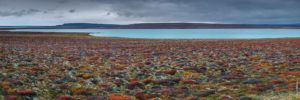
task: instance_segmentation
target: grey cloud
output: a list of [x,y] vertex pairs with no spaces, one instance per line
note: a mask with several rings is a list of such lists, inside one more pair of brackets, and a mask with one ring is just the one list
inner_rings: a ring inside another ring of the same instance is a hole
[[77,11],[74,9],[69,10],[70,13],[75,13]]
[[64,18],[64,16],[55,16],[55,18]]
[[25,10],[13,11],[0,11],[0,16],[6,17],[7,16],[19,16],[17,17],[22,16],[34,14],[40,12],[40,10],[34,9],[29,9]]
[[106,16],[110,16],[111,14],[112,13],[108,12],[107,11]]
[[118,15],[126,17],[138,17],[157,18],[162,20],[160,21],[204,21],[215,22],[238,23],[276,23],[280,21],[280,23],[291,23],[295,21],[299,21],[300,15],[300,4],[299,0],[129,0],[125,2],[120,2],[120,0],[112,0],[108,1],[104,0],[90,0],[93,2],[109,3],[113,5],[113,11],[117,13]]
[[[0,8],[9,9],[29,9],[33,8],[40,11],[30,11],[26,10],[0,11],[0,22],[1,20],[1,16],[17,16],[21,17],[25,15],[35,17],[40,17],[36,13],[42,11],[50,16],[49,12],[53,12],[51,14],[55,14],[53,18],[57,18],[56,16],[64,16],[59,18],[60,21],[78,21],[82,22],[87,21],[104,21],[108,23],[118,23],[119,20],[130,21],[144,22],[142,21],[151,22],[167,22],[171,21],[192,22],[208,22],[231,23],[300,23],[300,0],[25,0],[0,0],[0,3],[5,3],[11,6],[0,6]],[[98,14],[102,12],[104,17],[102,17]],[[86,15],[85,17],[76,17],[76,16]],[[46,9],[55,9],[50,11]],[[63,11],[59,13],[54,13],[56,12]],[[71,20],[70,15],[73,20]]]
[[71,1],[69,0],[58,0],[57,2],[62,4],[69,3]]

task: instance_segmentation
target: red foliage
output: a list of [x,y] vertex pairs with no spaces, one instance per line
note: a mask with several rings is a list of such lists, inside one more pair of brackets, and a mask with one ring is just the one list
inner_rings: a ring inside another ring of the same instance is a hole
[[125,95],[114,93],[109,95],[109,100],[133,100],[132,97]]
[[185,84],[193,84],[197,81],[189,79],[187,80],[183,80],[182,83]]
[[257,86],[251,86],[253,87],[249,87],[247,88],[248,92],[253,93],[257,93],[261,91],[263,89],[261,87]]
[[166,74],[174,75],[175,74],[177,70],[175,69],[170,69],[170,70],[163,72]]
[[59,96],[56,100],[72,100],[74,99],[70,96],[64,95],[63,96]]
[[237,78],[233,75],[226,75],[222,77],[225,79],[233,79]]
[[145,83],[149,83],[152,82],[153,78],[153,76],[148,76],[150,77],[145,78],[143,82]]
[[270,82],[271,84],[275,84],[284,83],[284,81],[282,80],[271,80]]
[[89,60],[95,60],[99,59],[99,56],[92,56],[94,57],[90,57]]
[[36,92],[34,90],[30,89],[26,89],[18,91],[19,94],[22,95],[36,95]]
[[6,97],[5,95],[5,100],[17,100],[17,97],[19,96],[13,95],[7,95]]

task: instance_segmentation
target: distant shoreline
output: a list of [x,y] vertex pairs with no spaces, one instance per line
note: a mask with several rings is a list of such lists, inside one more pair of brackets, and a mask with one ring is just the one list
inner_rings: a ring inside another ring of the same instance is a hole
[[66,24],[51,26],[4,26],[8,29],[31,29],[33,28],[38,29],[42,28],[57,29],[72,29],[77,28],[96,29],[235,29],[246,28],[246,29],[250,28],[254,28],[258,29],[262,28],[281,29],[300,29],[300,24],[218,24],[198,23],[140,23],[124,25],[112,24],[103,24],[83,23],[66,23]]

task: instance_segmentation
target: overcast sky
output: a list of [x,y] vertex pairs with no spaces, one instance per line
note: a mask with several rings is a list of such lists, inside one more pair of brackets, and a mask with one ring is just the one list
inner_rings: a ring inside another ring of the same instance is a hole
[[0,25],[53,25],[65,23],[102,23],[125,24],[135,23],[152,22],[200,22],[219,23],[264,24],[287,24],[300,23],[300,0],[0,0]]

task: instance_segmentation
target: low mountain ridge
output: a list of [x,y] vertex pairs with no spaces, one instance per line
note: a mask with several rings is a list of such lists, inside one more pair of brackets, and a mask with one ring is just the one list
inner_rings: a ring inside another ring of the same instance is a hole
[[110,29],[196,29],[215,28],[295,28],[299,29],[300,28],[300,24],[225,24],[199,23],[140,23],[124,25],[112,24],[103,24],[85,23],[65,23],[67,24],[59,25],[58,25],[54,27],[61,28],[66,28],[64,27],[73,28],[91,28]]

